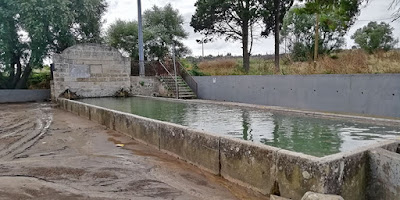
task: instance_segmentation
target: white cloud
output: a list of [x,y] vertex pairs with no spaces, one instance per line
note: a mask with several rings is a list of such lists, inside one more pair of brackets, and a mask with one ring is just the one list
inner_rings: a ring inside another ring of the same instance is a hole
[[[196,43],[195,39],[201,39],[202,35],[194,33],[189,24],[192,15],[195,11],[195,5],[196,0],[142,0],[142,10],[150,9],[153,5],[164,6],[170,2],[174,8],[178,9],[185,19],[185,28],[190,34],[189,38],[183,42],[192,49],[193,55],[201,55],[201,45]],[[369,23],[369,20],[374,21],[380,21],[391,22],[391,13],[388,9],[392,0],[373,0],[368,6],[362,9],[359,19],[351,29],[346,37],[347,43],[347,47],[351,48],[355,43],[350,39],[350,35],[354,33],[357,29]],[[102,30],[106,30],[109,25],[118,19],[127,20],[137,20],[137,0],[108,0],[109,6],[108,12],[106,13],[105,18],[106,22]],[[216,40],[212,43],[205,44],[205,54],[208,55],[210,54],[214,55],[231,53],[235,55],[241,55],[242,51],[240,42],[227,42],[222,38]],[[265,54],[267,53],[272,54],[274,51],[274,41],[272,37],[267,39],[263,38],[255,41],[253,49],[253,54]],[[390,24],[396,29],[394,35],[398,37],[400,36],[400,22],[394,22]]]

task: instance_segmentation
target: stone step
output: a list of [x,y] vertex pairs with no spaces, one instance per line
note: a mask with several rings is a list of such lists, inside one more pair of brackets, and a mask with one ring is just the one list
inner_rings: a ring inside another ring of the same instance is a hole
[[176,87],[178,84],[178,88],[179,98],[186,99],[196,98],[197,97],[196,95],[183,79],[179,75],[175,80],[175,77],[167,76],[162,76],[158,78],[160,79],[160,81],[167,86],[167,89],[173,93],[175,96],[176,92]]

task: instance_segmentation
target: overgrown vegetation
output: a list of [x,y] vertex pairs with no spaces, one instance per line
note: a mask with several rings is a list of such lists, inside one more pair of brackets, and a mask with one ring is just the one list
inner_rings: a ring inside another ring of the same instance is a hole
[[312,60],[304,62],[294,62],[288,57],[284,57],[281,62],[281,70],[279,73],[275,73],[273,58],[252,57],[250,61],[250,69],[248,74],[242,68],[242,62],[240,58],[222,58],[210,59],[198,62],[198,71],[205,75],[271,75],[275,74],[284,75],[299,75],[322,74],[369,74],[392,73],[400,73],[400,51],[394,50],[388,52],[382,51],[377,52],[374,54],[369,54],[362,50],[347,50],[331,55],[325,55],[319,58],[316,68],[314,68],[314,64]]
[[0,3],[0,67],[4,67],[2,75],[5,81],[1,82],[0,88],[5,88],[16,89],[27,88],[27,83],[29,78],[34,70],[41,67],[44,59],[48,58],[52,53],[59,53],[71,46],[78,43],[97,42],[102,42],[100,35],[101,18],[106,9],[107,5],[106,0],[36,0],[32,1],[20,0],[2,0]]

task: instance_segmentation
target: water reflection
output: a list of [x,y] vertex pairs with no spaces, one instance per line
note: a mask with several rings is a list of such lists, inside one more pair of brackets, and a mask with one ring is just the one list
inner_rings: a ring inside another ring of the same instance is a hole
[[181,103],[144,98],[128,98],[116,99],[112,98],[86,99],[80,100],[84,102],[124,112],[128,112],[145,117],[178,124],[201,130],[261,143],[285,149],[316,156],[323,156],[354,149],[360,146],[369,144],[386,139],[398,137],[400,134],[400,129],[391,127],[362,125],[340,121],[318,119],[277,114],[261,110],[253,110],[209,104],[189,103]]

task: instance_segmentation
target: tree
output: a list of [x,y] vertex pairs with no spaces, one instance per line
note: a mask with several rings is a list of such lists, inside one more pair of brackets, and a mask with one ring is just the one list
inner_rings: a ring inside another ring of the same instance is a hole
[[101,17],[105,10],[107,5],[105,0],[51,0],[53,1],[41,0],[30,1],[22,0],[0,0],[0,65],[3,65],[7,80],[2,87],[9,88],[25,88],[29,76],[34,68],[41,67],[44,59],[54,53],[59,53],[68,47],[77,43],[90,42],[101,42],[100,31]]
[[[143,17],[144,46],[146,59],[164,58],[169,52],[174,45],[176,48],[177,56],[183,56],[189,54],[190,51],[180,40],[187,38],[188,34],[183,27],[184,21],[178,10],[173,9],[171,5],[169,4],[162,8],[155,6],[150,10],[145,10]],[[118,20],[108,28],[106,39],[108,43],[112,46],[129,54],[131,58],[138,60],[138,25],[137,21],[126,22]]]
[[248,72],[250,68],[250,57],[253,41],[253,27],[261,19],[260,12],[261,7],[258,0],[197,0],[195,4],[196,8],[196,12],[192,17],[190,25],[194,28],[195,32],[199,32],[203,34],[207,37],[211,37],[215,36],[219,37],[224,36],[226,40],[234,40],[232,41],[240,40],[242,44],[243,56],[243,67],[246,72]]
[[367,52],[372,53],[377,50],[381,49],[387,51],[394,48],[398,41],[399,40],[394,39],[393,34],[393,29],[389,24],[382,22],[379,24],[376,22],[371,22],[366,26],[359,29],[353,34],[351,38],[354,39],[356,44]]
[[149,52],[149,56],[155,58],[162,58],[169,53],[169,48],[174,46],[176,53],[178,57],[188,54],[191,51],[180,41],[188,37],[188,33],[183,29],[184,20],[182,15],[180,15],[179,11],[173,8],[170,3],[164,7],[159,7],[155,6],[150,10],[146,10],[143,17],[144,19],[144,29],[150,32],[152,37],[149,41],[148,47],[150,51]]
[[292,8],[287,14],[284,19],[281,34],[286,41],[289,40],[289,48],[292,52],[292,56],[294,56],[295,60],[303,61],[309,58],[315,58],[315,54],[327,54],[339,48],[344,45],[344,36],[353,24],[359,11],[359,3],[351,1],[352,2],[346,0],[338,4],[327,9],[319,15],[318,31],[315,30],[316,26],[315,24],[317,16],[308,11],[305,5],[300,6],[298,5]]
[[[302,10],[305,14],[315,15],[315,25],[314,29],[315,33],[314,38],[314,61],[316,61],[318,57],[319,52],[318,47],[319,49],[320,27],[320,23],[329,23],[330,28],[333,29],[337,26],[341,26],[348,29],[354,22],[356,17],[359,13],[360,9],[359,10],[360,5],[364,0],[302,0],[307,2]],[[331,13],[331,17],[335,18],[324,18],[320,16],[326,13]]]
[[275,71],[278,72],[280,71],[280,31],[282,27],[282,23],[285,15],[294,4],[294,0],[276,0],[272,1],[268,0],[260,0],[262,7],[261,16],[262,16],[265,27],[262,35],[266,37],[270,35],[270,33],[274,32],[275,42]]

